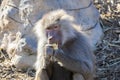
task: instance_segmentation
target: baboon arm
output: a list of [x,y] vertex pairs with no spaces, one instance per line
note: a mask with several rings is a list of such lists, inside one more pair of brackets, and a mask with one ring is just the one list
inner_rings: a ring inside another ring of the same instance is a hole
[[85,76],[86,76],[89,75],[87,76],[91,75],[92,70],[89,64],[88,63],[88,62],[82,60],[78,60],[67,55],[62,52],[58,52],[60,53],[55,54],[55,57],[58,61],[59,62],[63,65],[62,66],[69,70],[73,72],[79,73]]

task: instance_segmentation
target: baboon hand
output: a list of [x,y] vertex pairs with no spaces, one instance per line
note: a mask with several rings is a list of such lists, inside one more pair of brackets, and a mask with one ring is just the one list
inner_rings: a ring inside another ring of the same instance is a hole
[[49,57],[53,56],[54,54],[54,50],[52,45],[50,44],[46,44],[45,47],[45,55]]

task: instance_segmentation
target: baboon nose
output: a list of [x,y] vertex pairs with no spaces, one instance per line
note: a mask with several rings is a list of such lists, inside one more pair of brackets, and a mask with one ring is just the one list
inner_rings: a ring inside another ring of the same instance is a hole
[[50,44],[53,43],[53,36],[49,36],[51,37],[48,37],[48,41]]
[[52,39],[53,37],[54,36],[49,36],[48,39]]

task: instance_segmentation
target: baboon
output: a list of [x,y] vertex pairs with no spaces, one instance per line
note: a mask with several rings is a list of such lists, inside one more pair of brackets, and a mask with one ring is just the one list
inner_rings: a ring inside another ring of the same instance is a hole
[[49,12],[42,17],[36,24],[34,29],[37,37],[38,37],[37,57],[36,66],[36,73],[35,80],[64,80],[64,76],[63,79],[61,79],[54,76],[60,72],[55,71],[57,67],[52,67],[55,65],[56,65],[68,71],[62,74],[65,74],[69,73],[69,75],[72,75],[72,79],[68,79],[71,80],[93,80],[93,78],[95,67],[95,58],[92,51],[91,46],[89,42],[86,37],[82,31],[79,30],[80,26],[76,25],[75,23],[75,19],[71,16],[67,14],[64,10],[55,10],[57,11],[53,11]]

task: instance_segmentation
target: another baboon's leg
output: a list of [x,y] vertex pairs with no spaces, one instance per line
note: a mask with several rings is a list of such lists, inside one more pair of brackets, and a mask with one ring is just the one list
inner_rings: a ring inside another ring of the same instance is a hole
[[46,70],[44,69],[40,69],[40,70],[36,72],[35,80],[49,80],[49,78]]
[[78,73],[74,73],[73,76],[73,80],[85,80],[82,75]]

